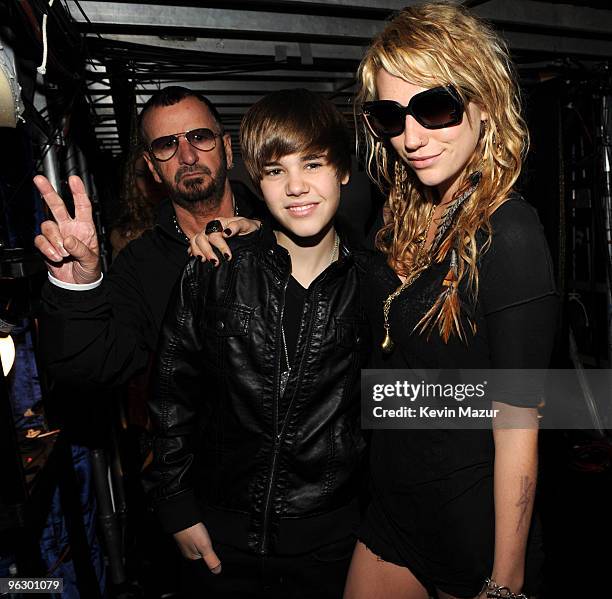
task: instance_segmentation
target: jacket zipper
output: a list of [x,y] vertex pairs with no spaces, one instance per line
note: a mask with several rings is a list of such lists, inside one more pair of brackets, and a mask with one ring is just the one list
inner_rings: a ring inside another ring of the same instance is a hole
[[[276,380],[277,384],[275,397],[274,412],[274,449],[271,466],[271,469],[264,510],[263,533],[261,547],[261,554],[266,552],[268,545],[268,524],[270,508],[270,503],[274,478],[276,471],[276,463],[280,449],[280,444],[291,410],[293,402],[293,397],[288,407],[280,431],[277,430],[278,422],[278,407],[280,400],[279,388],[280,376],[280,358],[277,362]],[[311,306],[306,344],[306,348],[310,347],[313,326],[316,310]],[[303,365],[303,359],[307,352],[304,351],[300,362],[297,376],[298,380],[300,379]],[[318,289],[318,285],[313,289],[312,300],[312,306],[316,305],[316,301]],[[281,311],[281,324],[284,311],[285,297],[288,281],[286,281],[283,297],[283,308]]]
[[[273,400],[273,441],[274,445],[267,490],[264,508],[262,539],[260,546],[260,553],[265,554],[268,544],[268,526],[271,498],[276,469],[276,464],[278,457],[280,446],[280,434],[278,431],[278,419],[280,396],[280,383],[282,352],[277,351],[277,358],[275,364],[275,390]],[[281,334],[281,329],[288,283],[288,277],[284,286],[282,298],[282,305],[279,319],[277,323],[276,346],[278,349],[282,343]]]

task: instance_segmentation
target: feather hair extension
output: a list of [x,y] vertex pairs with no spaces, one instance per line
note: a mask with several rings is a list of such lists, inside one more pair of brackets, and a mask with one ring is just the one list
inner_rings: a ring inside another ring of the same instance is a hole
[[[469,197],[473,194],[481,179],[481,171],[476,171],[470,175],[470,187],[464,192],[451,204],[440,223],[431,247],[433,252],[437,252],[436,260],[441,261],[452,246],[450,268],[442,283],[443,289],[433,305],[420,320],[415,327],[421,334],[428,329],[432,330],[438,326],[441,337],[446,344],[454,332],[463,342],[468,342],[461,321],[461,313],[465,310],[458,291],[459,283],[457,241],[453,234],[445,236],[452,226],[459,209]],[[475,333],[476,327],[469,315],[467,319],[471,330]]]
[[455,201],[450,204],[438,226],[436,234],[431,246],[432,250],[435,250],[452,225],[455,214],[463,204],[474,192],[480,181],[481,177],[480,171],[476,171],[470,175],[470,180],[471,186],[458,197]]
[[429,329],[428,338],[434,328],[438,327],[442,339],[446,344],[454,331],[460,340],[466,341],[463,327],[459,319],[460,305],[459,294],[450,287],[439,295],[435,303],[417,324],[415,328],[421,334]]
[[465,341],[465,334],[460,320],[461,306],[461,302],[458,290],[458,277],[457,270],[458,262],[456,249],[453,247],[451,255],[451,261],[449,270],[442,283],[443,287],[443,291],[438,297],[433,305],[417,324],[414,329],[420,328],[419,333],[423,333],[427,329],[433,330],[437,325],[439,329],[441,337],[446,344],[451,335],[455,332],[461,341]]

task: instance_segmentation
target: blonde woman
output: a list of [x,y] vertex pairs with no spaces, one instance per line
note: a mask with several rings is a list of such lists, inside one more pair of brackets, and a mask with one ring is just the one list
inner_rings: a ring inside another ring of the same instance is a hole
[[[375,366],[393,368],[547,368],[556,320],[556,298],[551,260],[536,212],[514,189],[528,145],[528,133],[520,113],[519,94],[506,49],[491,28],[457,4],[433,3],[405,8],[371,44],[359,68],[360,92],[356,102],[364,118],[369,172],[389,197],[387,221],[376,242],[386,259],[373,269],[369,311],[379,335]],[[537,470],[537,429],[535,425],[527,429],[390,431],[374,431],[371,449],[372,501],[360,532],[345,590],[345,599],[393,599],[523,597],[525,553],[532,512]],[[520,414],[535,423],[540,391],[536,385],[503,389],[502,412]]]

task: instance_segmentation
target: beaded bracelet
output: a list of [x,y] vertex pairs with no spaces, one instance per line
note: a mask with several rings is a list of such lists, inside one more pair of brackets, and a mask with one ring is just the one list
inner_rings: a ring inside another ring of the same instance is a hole
[[510,591],[508,587],[498,585],[498,584],[489,578],[487,578],[484,583],[481,593],[486,590],[486,599],[528,599],[526,595],[522,593],[516,594]]

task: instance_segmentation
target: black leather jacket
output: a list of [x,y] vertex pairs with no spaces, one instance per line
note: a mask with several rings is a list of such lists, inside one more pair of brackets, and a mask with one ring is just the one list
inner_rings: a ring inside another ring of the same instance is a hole
[[291,269],[288,253],[278,245],[271,230],[266,225],[258,232],[231,241],[233,258],[216,269],[193,258],[187,265],[171,302],[162,328],[155,391],[150,406],[157,432],[154,448],[154,460],[144,483],[166,530],[174,533],[202,520],[214,540],[262,553],[298,553],[347,536],[359,517],[357,505],[364,443],[360,428],[359,377],[369,352],[369,330],[360,299],[360,270],[370,252],[349,250],[343,240],[340,259],[318,276],[307,291],[295,356],[284,396],[278,396],[282,348],[280,325],[285,291]]

